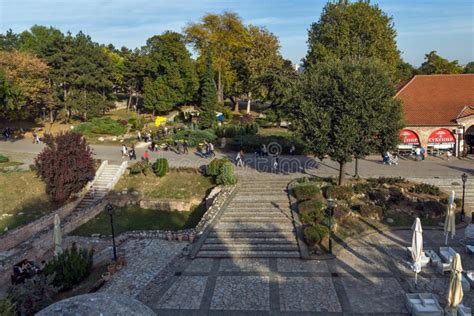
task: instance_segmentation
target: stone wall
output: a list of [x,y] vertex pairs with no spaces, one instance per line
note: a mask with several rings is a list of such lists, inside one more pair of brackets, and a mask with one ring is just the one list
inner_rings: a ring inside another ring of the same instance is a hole
[[104,169],[107,165],[109,161],[103,161],[97,171],[94,180],[89,182],[78,196],[74,197],[72,201],[55,211],[32,222],[8,232],[0,237],[0,253],[10,249],[29,239],[33,236],[44,230],[52,228],[54,221],[54,217],[57,213],[62,221],[69,216],[80,202],[85,193],[87,192],[96,180],[102,173]]

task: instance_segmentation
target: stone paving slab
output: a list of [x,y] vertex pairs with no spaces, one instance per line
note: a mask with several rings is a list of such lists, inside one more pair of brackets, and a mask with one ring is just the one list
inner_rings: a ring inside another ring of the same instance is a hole
[[180,276],[177,280],[166,292],[154,308],[161,309],[199,309],[206,285],[207,277],[201,276]]
[[114,293],[127,295],[132,297],[136,297],[176,256],[180,254],[187,243],[182,243],[156,239],[143,240],[135,239],[131,239],[127,241],[119,249],[124,251],[127,259],[127,266],[115,274],[111,279],[100,291],[112,294]]
[[191,262],[185,270],[185,272],[202,272],[206,273],[210,272],[213,264],[213,259],[201,258],[197,258],[191,261]]
[[220,263],[220,269],[218,269],[222,272],[270,272],[269,262],[269,258],[262,258],[258,259],[254,258],[244,258],[242,259],[222,259]]
[[338,300],[334,286],[330,277],[278,277],[280,300],[280,311],[299,311],[328,312],[342,312],[341,306]]
[[369,312],[374,313],[406,313],[405,305],[405,292],[395,278],[361,277],[348,276],[341,277],[343,285],[353,311],[359,313],[365,313]]
[[309,261],[305,261],[300,259],[286,258],[278,258],[277,261],[277,266],[278,272],[297,272],[318,273],[329,272],[328,267],[326,261],[317,261],[313,260]]
[[265,276],[218,276],[216,282],[216,284],[211,303],[211,310],[233,310],[268,311],[270,308],[269,277]]
[[337,254],[337,258],[334,263],[335,272],[349,274],[359,274],[364,275],[368,273],[391,273],[385,261],[385,253],[383,253],[383,249],[379,249],[364,247],[352,247]]

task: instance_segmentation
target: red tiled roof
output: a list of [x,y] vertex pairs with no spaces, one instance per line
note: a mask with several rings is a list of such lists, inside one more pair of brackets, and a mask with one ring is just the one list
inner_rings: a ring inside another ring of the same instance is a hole
[[474,115],[474,106],[466,106],[459,114],[457,118],[468,117],[466,116]]
[[463,110],[467,107],[474,106],[474,74],[460,74],[458,75],[419,75],[415,76],[397,92],[396,97],[402,100],[404,114],[406,125],[453,125]]

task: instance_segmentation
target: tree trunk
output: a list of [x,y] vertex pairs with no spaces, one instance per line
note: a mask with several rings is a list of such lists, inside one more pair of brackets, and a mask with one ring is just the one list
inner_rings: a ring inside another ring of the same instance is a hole
[[132,93],[130,90],[129,95],[128,101],[127,104],[127,112],[129,111],[132,99]]
[[219,68],[218,75],[218,100],[221,104],[223,101],[223,91],[222,82],[221,75],[222,77],[221,71]]
[[54,119],[53,110],[50,110],[50,123],[53,123],[54,121]]
[[339,162],[339,174],[338,185],[344,185],[345,179],[345,173],[346,163],[344,162]]
[[247,108],[247,112],[245,113],[250,114],[251,108],[251,97],[252,93],[250,92],[248,92]]
[[152,114],[154,118],[155,115],[155,110],[154,108]]
[[357,177],[355,178],[359,177],[358,166],[358,158],[355,158],[355,172],[354,177]]
[[239,100],[240,99],[236,98],[234,104],[234,112],[239,113]]

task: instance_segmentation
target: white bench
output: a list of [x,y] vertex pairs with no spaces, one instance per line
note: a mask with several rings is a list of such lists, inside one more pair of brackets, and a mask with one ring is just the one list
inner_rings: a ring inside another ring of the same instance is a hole
[[440,264],[442,261],[441,259],[438,255],[434,250],[428,249],[430,250],[425,250],[425,252],[426,256],[430,258],[431,262],[431,263],[433,266],[437,266],[439,262]]
[[450,247],[440,247],[440,256],[443,260],[443,261],[447,263],[451,263],[453,259],[453,258],[456,254],[456,252]]

